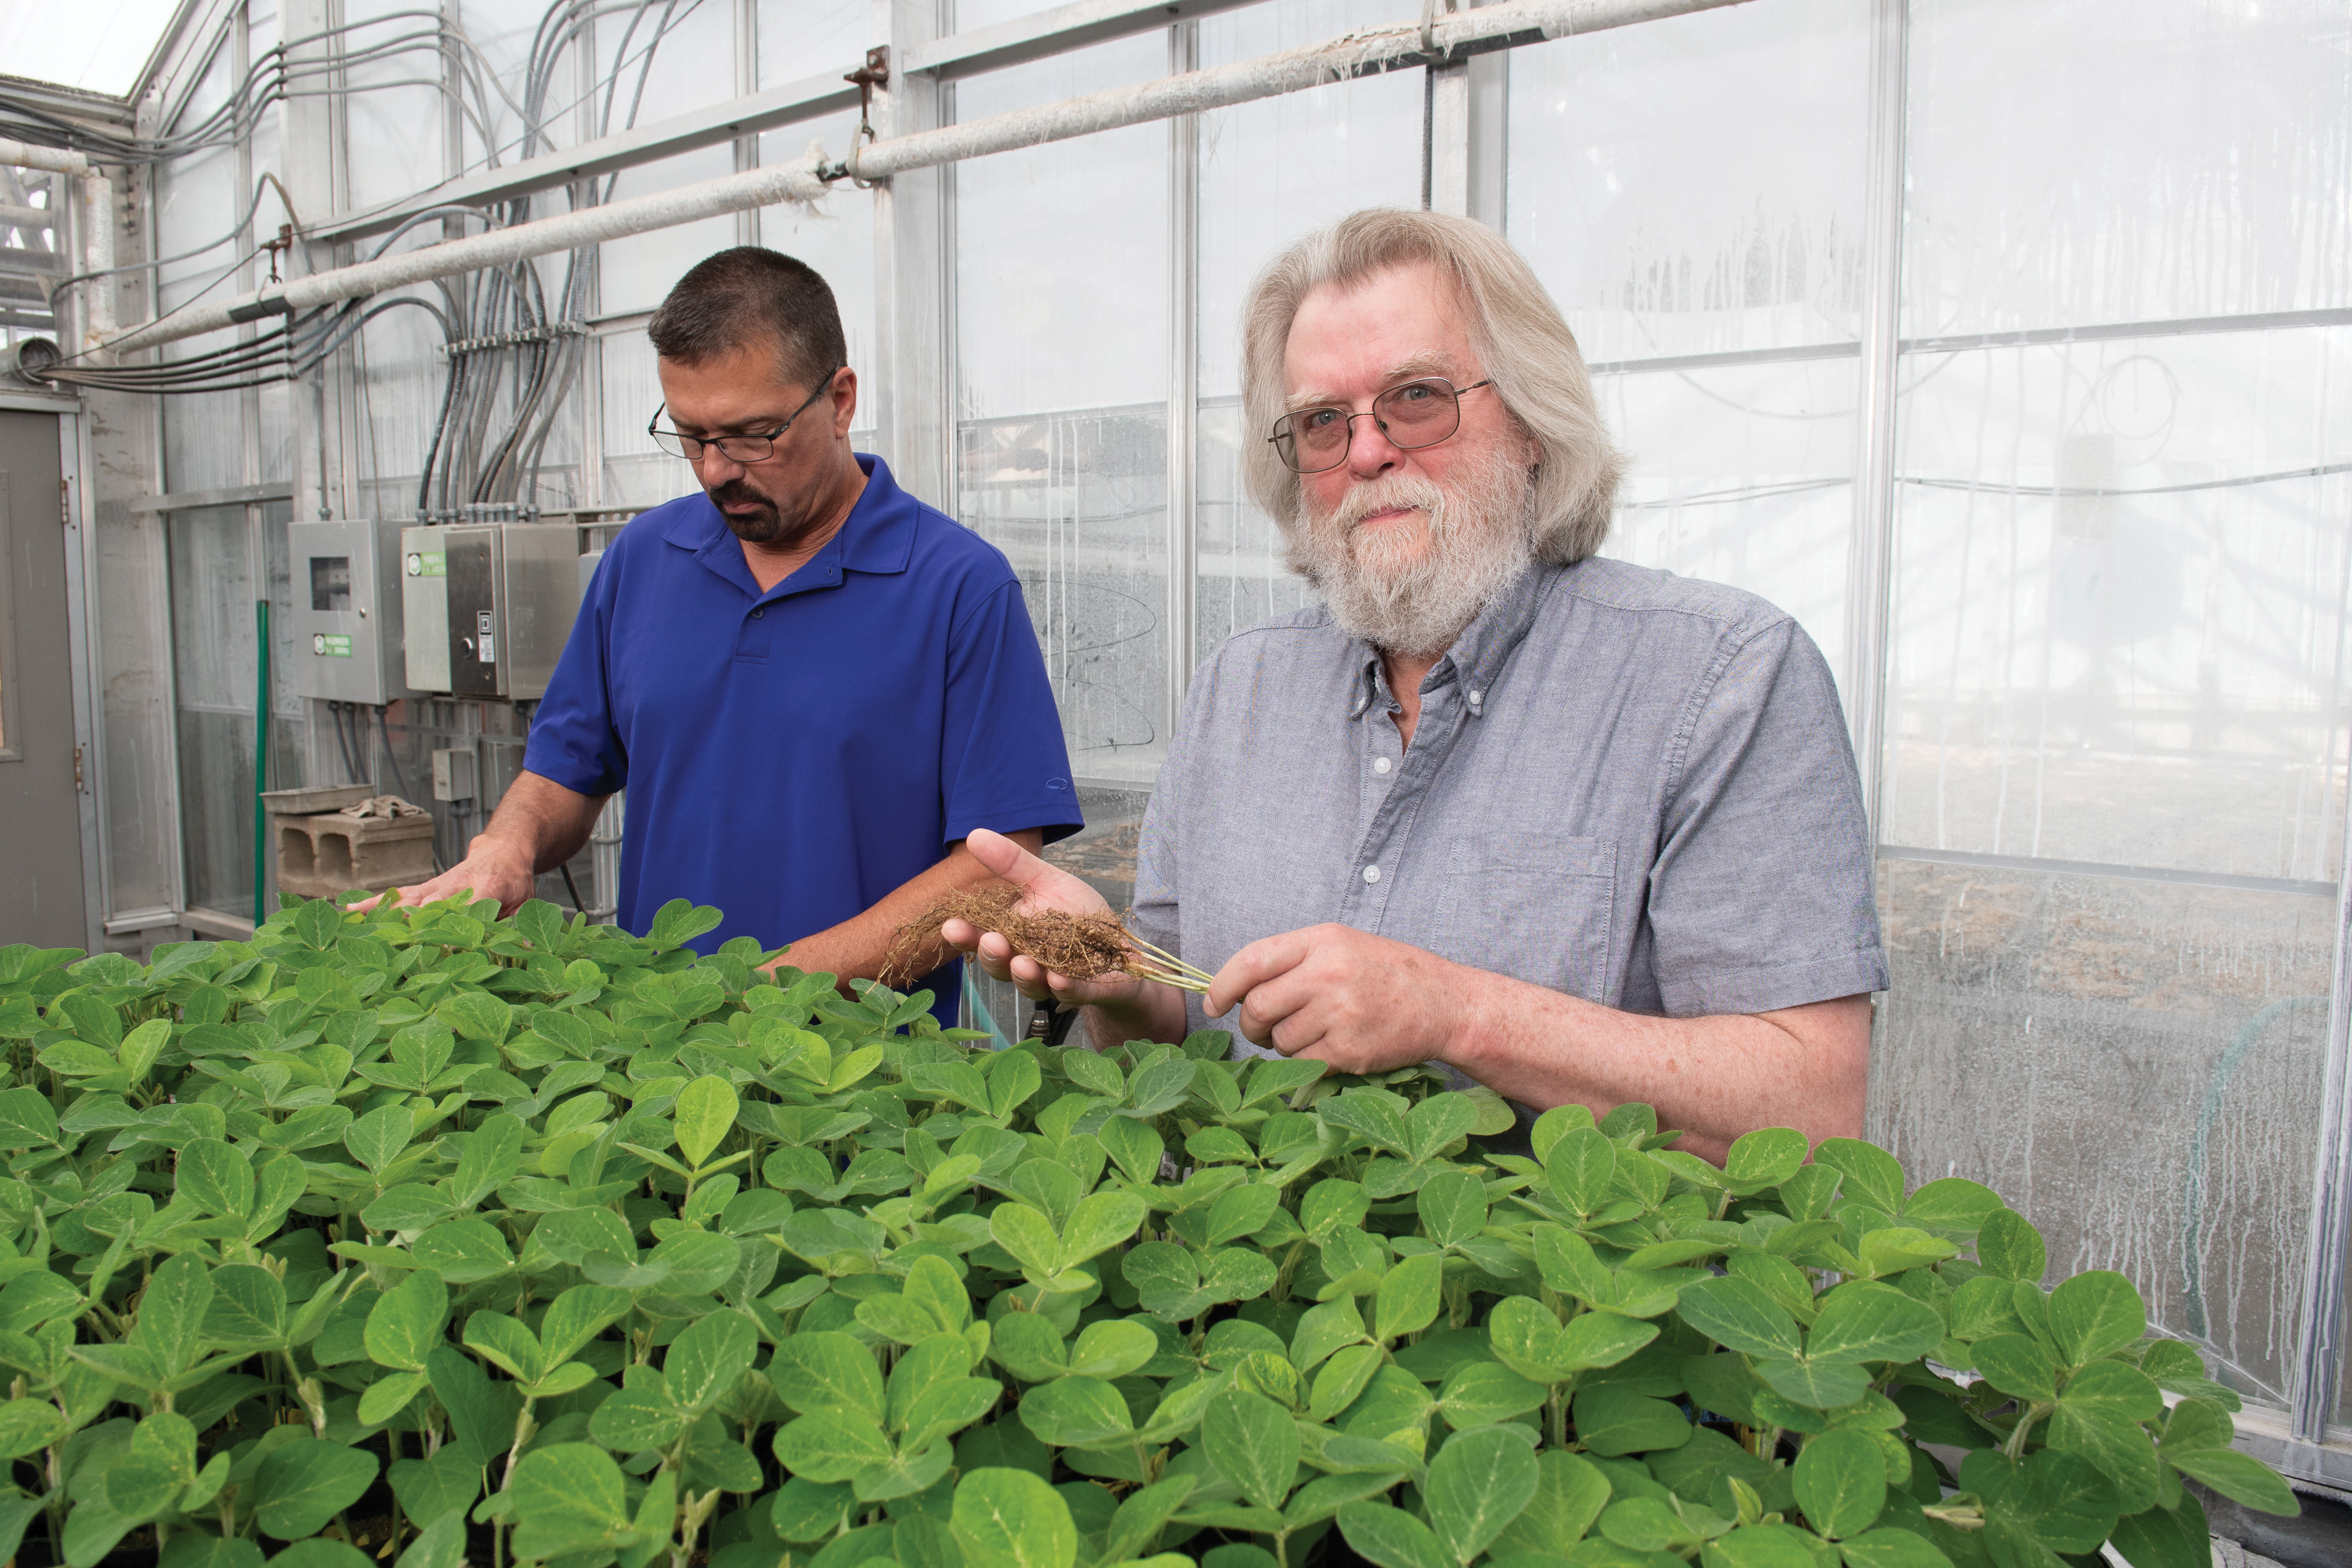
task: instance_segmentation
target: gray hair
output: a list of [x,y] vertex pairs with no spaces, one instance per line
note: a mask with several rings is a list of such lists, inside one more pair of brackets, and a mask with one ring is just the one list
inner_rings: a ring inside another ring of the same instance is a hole
[[1285,355],[1292,321],[1307,294],[1320,288],[1349,289],[1392,268],[1426,262],[1453,280],[1466,309],[1471,342],[1505,406],[1540,453],[1529,496],[1535,556],[1547,563],[1570,564],[1594,552],[1607,532],[1623,462],[1602,426],[1581,353],[1564,318],[1527,262],[1495,230],[1467,218],[1402,209],[1367,209],[1295,243],[1267,266],[1254,283],[1243,312],[1244,477],[1252,499],[1287,532],[1298,521],[1302,504],[1299,479],[1262,437],[1285,412]]

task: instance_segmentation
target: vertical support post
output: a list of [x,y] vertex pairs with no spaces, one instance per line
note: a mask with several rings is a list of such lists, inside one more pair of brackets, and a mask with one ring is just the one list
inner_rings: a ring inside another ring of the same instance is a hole
[[[948,191],[952,170],[935,168],[901,174],[875,188],[877,447],[887,456],[901,489],[951,513],[955,510],[950,298]],[[911,46],[933,40],[939,30],[938,0],[875,0],[877,41],[890,47],[894,63],[890,80],[874,94],[872,121],[878,135],[887,138],[941,125],[946,112],[942,85],[930,73],[901,73],[896,66]]]
[[[83,270],[98,273],[109,272],[115,267],[115,197],[110,175],[102,168],[95,168],[80,178],[83,229]],[[89,353],[117,333],[114,305],[116,279],[102,276],[83,286],[80,295],[81,349]],[[56,184],[61,193],[68,184],[62,175]]]
[[1499,232],[1505,232],[1507,217],[1507,130],[1510,51],[1496,51],[1475,57],[1466,63],[1467,81],[1466,216]]
[[[1198,374],[1198,117],[1188,113],[1170,120],[1170,397],[1168,412],[1168,719],[1162,733],[1173,733],[1196,659],[1195,570]],[[1197,23],[1184,20],[1170,28],[1170,73],[1179,74],[1197,68]]]
[[2338,914],[2321,1112],[2301,1311],[2293,1363],[2290,1429],[2282,1468],[2289,1474],[2316,1479],[2326,1477],[2318,1451],[2333,1416],[2340,1385],[2345,1331],[2347,1247],[2352,1247],[2352,831],[2346,832],[2344,858],[2338,868]]
[[257,652],[256,732],[253,883],[254,923],[257,927],[266,920],[269,841],[267,809],[263,796],[268,786],[269,734],[271,702],[269,602],[266,594],[256,601]]
[[1847,645],[1843,674],[1852,735],[1874,849],[1881,823],[1880,788],[1885,744],[1895,447],[1905,152],[1907,0],[1874,0],[1865,202],[1867,289],[1860,349],[1859,426],[1847,601]]
[[[735,94],[739,97],[750,97],[759,89],[759,0],[734,0]],[[761,211],[751,207],[735,215],[736,244],[753,247],[761,243]],[[733,169],[740,174],[760,166],[761,152],[757,135],[737,138],[733,143]]]
[[1423,205],[1425,211],[1466,216],[1469,206],[1469,68],[1467,60],[1443,64],[1433,63],[1425,68]]
[[[307,388],[289,388],[295,518],[334,517],[339,500],[347,514],[352,500],[341,482],[342,353],[321,364]],[[338,139],[332,132],[340,100],[321,94],[288,98],[279,107],[285,176],[296,219],[318,226],[341,214],[333,165]],[[332,0],[285,0],[282,11],[287,37],[310,38],[332,26]],[[319,38],[289,50],[292,58],[308,63],[332,59],[336,51],[333,38]],[[289,265],[299,254],[312,271],[332,268],[337,259],[331,247],[303,245],[288,254]],[[337,76],[325,79],[331,87],[342,86]]]

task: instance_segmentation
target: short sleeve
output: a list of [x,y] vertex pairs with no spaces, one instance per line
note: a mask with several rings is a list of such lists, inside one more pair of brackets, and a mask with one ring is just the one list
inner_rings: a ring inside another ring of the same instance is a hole
[[979,827],[1006,833],[1041,827],[1048,843],[1071,836],[1084,825],[1058,713],[1018,580],[1009,578],[970,608],[950,633],[940,776],[946,842],[957,842]]
[[1779,620],[1734,646],[1686,718],[1648,892],[1647,920],[1660,997],[1669,1016],[1752,1014],[1886,989],[1887,974],[1873,891],[1868,835],[1857,771],[1832,676],[1816,646],[1792,621]]
[[533,712],[525,752],[524,768],[578,794],[596,797],[611,795],[626,786],[628,757],[613,722],[607,653],[612,615],[612,587],[618,575],[615,552],[609,551],[597,568],[544,696]]

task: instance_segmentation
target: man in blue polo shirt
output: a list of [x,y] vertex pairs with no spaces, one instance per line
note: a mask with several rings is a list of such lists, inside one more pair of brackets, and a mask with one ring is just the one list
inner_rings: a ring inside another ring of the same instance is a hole
[[[692,464],[702,491],[639,515],[606,551],[530,733],[523,771],[458,867],[401,896],[414,902],[470,888],[510,911],[532,895],[536,876],[578,852],[607,795],[628,789],[617,919],[638,931],[673,897],[717,906],[727,919],[695,945],[706,951],[739,933],[793,948],[788,961],[805,971],[877,977],[894,932],[945,894],[991,879],[961,842],[975,827],[1001,831],[1033,850],[1081,825],[1059,721],[1018,580],[1000,551],[897,487],[886,465],[848,446],[857,389],[830,288],[803,262],[755,247],[709,257],[682,278],[649,324],[665,403],[648,427],[656,443]],[[959,972],[944,944],[931,957],[937,1016],[953,1022]]]

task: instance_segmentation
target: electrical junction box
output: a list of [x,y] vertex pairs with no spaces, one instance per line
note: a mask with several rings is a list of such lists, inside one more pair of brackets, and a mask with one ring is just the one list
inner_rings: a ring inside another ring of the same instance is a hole
[[288,675],[290,689],[302,696],[379,706],[401,697],[404,673],[399,656],[402,641],[404,596],[389,592],[397,573],[397,530],[368,521],[293,522],[289,525],[294,657]]
[[533,700],[542,696],[573,625],[580,601],[578,532],[569,521],[551,524],[514,522],[453,526],[446,530],[448,689],[456,696]]
[[446,803],[473,801],[478,795],[477,759],[471,748],[436,749],[431,754],[434,799]]
[[446,527],[413,526],[401,529],[399,543],[400,581],[404,626],[404,679],[409,689],[428,693],[452,690],[448,633],[449,620],[446,584]]
[[535,700],[542,696],[577,615],[582,592],[576,525],[507,521],[408,528],[402,534],[403,603],[407,630],[405,673],[411,689],[476,699]]

